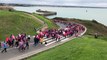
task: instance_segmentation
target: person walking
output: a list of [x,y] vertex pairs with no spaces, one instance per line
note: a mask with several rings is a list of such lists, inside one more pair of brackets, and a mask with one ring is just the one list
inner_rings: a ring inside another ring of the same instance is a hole
[[1,49],[1,41],[0,43],[0,51]]
[[98,37],[98,33],[95,33],[94,36],[97,40]]
[[29,49],[29,43],[27,39],[25,43],[26,44],[26,48]]
[[30,35],[27,36],[28,41],[30,41]]
[[36,37],[35,35],[34,42],[35,47],[39,42],[39,39],[40,41],[38,34]]
[[6,52],[7,52],[7,47],[8,47],[5,41],[2,43],[1,43],[3,50],[2,49],[1,53]]
[[40,43],[43,44],[44,39],[42,38],[40,38]]

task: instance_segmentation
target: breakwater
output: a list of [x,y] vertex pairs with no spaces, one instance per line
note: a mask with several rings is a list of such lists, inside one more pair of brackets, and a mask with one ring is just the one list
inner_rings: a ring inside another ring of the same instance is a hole
[[50,11],[44,10],[38,9],[40,10],[36,10],[37,14],[45,16],[57,15],[57,12]]

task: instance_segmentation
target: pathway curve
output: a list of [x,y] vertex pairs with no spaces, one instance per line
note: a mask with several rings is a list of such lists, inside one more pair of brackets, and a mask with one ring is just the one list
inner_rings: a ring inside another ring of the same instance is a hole
[[47,24],[44,24],[46,23],[33,15],[28,13],[24,13],[29,16],[30,16],[42,24],[41,28],[39,29],[44,30],[48,28]]
[[[74,34],[73,36],[69,38],[63,39],[59,42],[54,41],[50,42],[47,44],[38,44],[37,46],[33,46],[33,36],[30,43],[30,48],[29,49],[24,51],[25,52],[19,52],[17,48],[13,47],[15,48],[9,48],[7,51],[9,52],[5,53],[0,53],[0,60],[19,60],[30,56],[38,53],[49,49],[64,43],[75,38],[76,38]],[[87,30],[85,26],[84,25],[85,31],[77,33],[80,35],[78,36],[82,36],[86,31]],[[56,24],[58,25],[62,28],[66,27],[62,24],[58,23]],[[63,36],[62,38],[64,38]],[[46,40],[48,40],[47,38]]]

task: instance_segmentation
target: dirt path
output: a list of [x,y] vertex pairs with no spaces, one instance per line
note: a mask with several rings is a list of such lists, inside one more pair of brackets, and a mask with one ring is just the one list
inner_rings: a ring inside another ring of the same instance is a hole
[[44,26],[40,29],[43,31],[48,28],[47,24],[45,24],[46,23],[33,15],[26,13],[24,14],[28,14],[26,15],[30,16],[42,24],[44,25],[41,26]]
[[44,24],[44,21],[43,21],[39,19],[33,15],[32,14],[24,13],[25,14],[32,17],[33,18],[39,22],[43,24]]

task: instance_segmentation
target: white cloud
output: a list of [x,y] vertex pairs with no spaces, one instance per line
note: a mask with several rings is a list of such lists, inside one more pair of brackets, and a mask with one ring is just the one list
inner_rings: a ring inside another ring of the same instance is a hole
[[107,7],[107,3],[87,3],[83,4],[86,6],[90,6],[101,7]]

